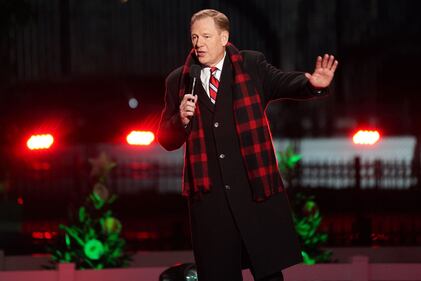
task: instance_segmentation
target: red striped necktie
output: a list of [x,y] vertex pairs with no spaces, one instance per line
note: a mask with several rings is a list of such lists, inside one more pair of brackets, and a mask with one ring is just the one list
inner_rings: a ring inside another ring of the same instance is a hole
[[210,96],[213,101],[216,101],[216,98],[219,85],[219,81],[216,77],[216,73],[218,69],[217,67],[211,67],[210,70],[210,75],[209,92]]

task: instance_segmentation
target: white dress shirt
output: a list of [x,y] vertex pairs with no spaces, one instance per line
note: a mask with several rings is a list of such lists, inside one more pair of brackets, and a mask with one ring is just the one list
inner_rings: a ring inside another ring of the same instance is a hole
[[[210,67],[203,67],[201,70],[200,78],[203,86],[208,96],[213,103],[215,103],[215,102],[210,96],[209,91],[210,75],[211,75],[210,71]],[[215,65],[217,68],[215,76],[218,80],[219,82],[220,80],[221,74],[224,62],[225,56],[226,56],[226,52],[225,51],[223,58]]]

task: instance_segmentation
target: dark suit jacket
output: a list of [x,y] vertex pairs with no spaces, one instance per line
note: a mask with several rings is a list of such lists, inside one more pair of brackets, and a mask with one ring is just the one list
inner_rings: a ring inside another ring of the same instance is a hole
[[[300,247],[294,230],[288,200],[284,192],[275,195],[261,203],[254,202],[252,196],[240,150],[232,107],[232,88],[233,82],[232,67],[228,56],[226,56],[221,76],[216,105],[212,104],[200,82],[195,85],[204,128],[209,170],[212,186],[211,192],[205,194],[201,200],[189,200],[189,205],[194,253],[199,272],[223,276],[224,272],[208,266],[217,260],[232,266],[238,266],[231,255],[227,254],[227,249],[233,249],[235,244],[248,254],[243,259],[243,267],[250,267],[255,277],[260,278],[301,261]],[[315,92],[308,84],[307,78],[300,72],[283,72],[268,64],[262,53],[251,51],[242,51],[244,62],[244,69],[252,78],[265,108],[270,101],[283,98],[304,99],[315,97]],[[195,121],[186,128],[182,125],[179,115],[180,98],[178,92],[182,68],[178,68],[169,75],[166,81],[166,90],[165,105],[158,134],[158,140],[164,148],[171,150],[176,149],[183,145]],[[221,161],[220,154],[226,155]],[[188,169],[184,171],[188,175]]]

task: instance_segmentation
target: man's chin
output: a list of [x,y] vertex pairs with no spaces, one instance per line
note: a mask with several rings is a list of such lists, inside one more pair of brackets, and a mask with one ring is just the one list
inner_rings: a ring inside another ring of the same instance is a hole
[[201,64],[206,66],[208,62],[204,57],[198,57],[198,60]]

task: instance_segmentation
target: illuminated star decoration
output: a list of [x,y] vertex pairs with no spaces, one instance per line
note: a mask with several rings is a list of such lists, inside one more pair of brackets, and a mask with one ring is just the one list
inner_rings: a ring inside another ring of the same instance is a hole
[[90,158],[89,161],[92,166],[91,176],[100,178],[100,179],[105,177],[116,165],[116,163],[111,160],[108,155],[104,152],[103,152],[96,158]]

